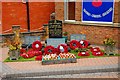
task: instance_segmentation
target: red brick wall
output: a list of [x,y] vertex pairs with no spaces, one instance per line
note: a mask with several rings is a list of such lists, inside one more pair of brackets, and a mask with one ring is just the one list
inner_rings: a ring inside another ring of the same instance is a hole
[[55,6],[56,19],[60,20],[64,20],[64,8],[63,10],[64,6],[64,2],[59,2],[57,3],[56,1]]
[[[2,30],[3,32],[1,33],[5,33],[4,31],[11,29],[11,26],[14,25],[20,25],[22,28],[27,29],[27,13],[26,4],[21,2],[2,2]],[[31,31],[35,29],[37,29],[41,27],[42,27],[42,25],[48,22],[50,18],[50,14],[55,11],[55,6],[54,2],[31,2],[29,3],[30,17],[30,27]],[[23,31],[25,32],[28,30],[22,30],[23,33]],[[10,33],[9,31],[8,33]]]
[[54,3],[50,2],[31,2],[29,3],[30,9],[30,22],[31,30],[32,30],[42,27],[42,25],[48,23],[48,22],[50,19],[50,15],[53,11],[54,13],[55,8],[54,10]]
[[[63,31],[67,31],[69,33],[68,37],[70,38],[70,35],[73,34],[79,34],[83,33],[86,34],[87,40],[89,40],[91,44],[103,44],[103,41],[106,35],[110,36],[112,38],[116,41],[117,41],[117,42],[116,46],[120,48],[120,43],[119,39],[120,35],[120,26],[119,28],[117,27],[112,26],[112,27],[108,25],[109,26],[103,25],[104,26],[100,25],[101,26],[97,25],[93,24],[95,25],[89,25],[89,24],[87,25],[82,23],[81,20],[81,6],[82,8],[81,2],[76,2],[76,6],[75,6],[76,8],[75,15],[76,13],[75,17],[76,21],[77,21],[81,24],[78,24],[74,23],[76,24],[70,23],[72,24],[68,23],[63,23]],[[64,21],[64,3],[62,3],[56,2],[55,5],[55,10],[57,19],[60,20]],[[117,2],[115,3],[114,18],[114,23],[116,23],[120,22],[120,12],[119,8],[120,10],[119,6],[120,2],[119,3]]]
[[26,9],[26,5],[21,2],[16,3],[18,2],[2,2],[2,31],[5,31],[11,29],[11,26],[14,25],[21,25],[21,27],[27,29],[27,22]]
[[2,28],[1,26],[2,18],[1,20],[2,16],[2,5],[0,0],[0,33],[2,32]]
[[105,27],[95,26],[91,26],[87,25],[89,26],[84,25],[80,25],[76,24],[78,25],[70,24],[64,24],[63,28],[64,26],[63,31],[67,31],[69,34],[69,38],[71,34],[82,34],[80,33],[86,34],[86,37],[88,41],[90,41],[91,44],[103,44],[103,41],[106,35],[108,35],[116,41],[117,41],[116,47],[117,45],[118,47],[118,43],[120,48],[119,40],[120,34],[120,32],[118,35],[119,29],[117,28]]

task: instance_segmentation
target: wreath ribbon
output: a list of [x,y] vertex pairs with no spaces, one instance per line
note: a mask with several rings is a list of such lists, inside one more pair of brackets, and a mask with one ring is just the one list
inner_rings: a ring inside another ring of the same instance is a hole
[[[89,44],[88,41],[84,40],[80,40],[79,44],[80,42],[80,46],[78,47],[83,48],[87,48]],[[82,42],[82,43],[81,44],[81,42]]]
[[59,44],[57,48],[59,53],[61,53],[60,47],[62,46],[64,50],[63,53],[68,53],[68,46],[65,44],[60,44],[60,46]]

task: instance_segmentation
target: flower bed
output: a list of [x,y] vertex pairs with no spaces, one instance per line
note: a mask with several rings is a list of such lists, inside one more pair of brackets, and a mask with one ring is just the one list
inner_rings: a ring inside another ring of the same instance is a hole
[[[71,50],[70,53],[72,53],[76,55],[76,59],[89,58],[95,58],[108,57],[120,56],[120,54],[111,55],[107,55],[105,54],[102,56],[93,56],[91,52],[89,54],[91,55],[87,56],[78,56],[78,52],[76,52],[73,50]],[[31,61],[35,61],[35,59],[36,57],[31,58],[27,59],[23,58],[24,57],[19,57],[19,59],[17,60],[10,60],[9,57],[3,61],[6,62],[22,62]],[[58,61],[60,60],[55,60]],[[46,62],[48,61],[43,61]],[[61,58],[61,60],[62,60],[62,59]],[[64,58],[64,60],[65,60],[65,59]],[[50,61],[50,60],[49,59],[49,61]],[[52,60],[51,59],[51,61],[52,61]]]
[[[53,64],[68,63],[76,62],[76,59],[83,58],[90,58],[103,57],[107,57],[111,56],[110,54],[109,56],[104,53],[104,50],[102,50],[98,47],[93,47],[89,46],[87,41],[83,40],[79,41],[74,40],[70,42],[70,46],[66,45],[68,44],[61,44],[57,46],[59,47],[55,48],[54,47],[50,45],[46,46],[43,50],[45,51],[42,51],[42,45],[40,41],[36,41],[32,44],[32,46],[33,44],[32,49],[27,50],[25,49],[21,49],[20,52],[20,58],[17,60],[11,60],[8,58],[3,62],[15,62],[19,61],[17,62],[22,61],[36,61],[34,60],[41,61],[42,59],[42,63],[43,65],[46,64],[44,65],[49,64]],[[113,56],[120,56],[120,54],[115,54],[115,55],[111,55]],[[69,46],[70,48],[71,48],[69,52],[68,51]]]

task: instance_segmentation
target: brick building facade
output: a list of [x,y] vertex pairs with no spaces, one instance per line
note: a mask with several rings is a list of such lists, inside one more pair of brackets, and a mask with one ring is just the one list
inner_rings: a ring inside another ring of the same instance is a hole
[[99,45],[103,44],[103,41],[106,35],[110,36],[112,38],[116,41],[117,41],[117,42],[116,46],[120,48],[120,41],[119,43],[120,37],[119,39],[120,35],[120,30],[119,32],[120,28],[120,2],[117,0],[115,0],[114,11],[114,19],[113,24],[105,24],[89,23],[82,23],[81,18],[82,2],[81,2],[78,0],[75,3],[75,22],[71,22],[65,21],[65,3],[63,2],[56,2],[55,5],[56,19],[64,21],[63,22],[63,31],[67,31],[69,33],[68,37],[70,38],[70,35],[73,34],[82,34],[80,33],[86,34],[86,37],[88,41],[90,41],[91,44],[101,44]]
[[[88,23],[82,23],[81,18],[82,4],[83,3],[78,0],[73,4],[71,4],[75,6],[76,7],[71,7],[74,12],[75,10],[75,13],[70,14],[72,15],[76,15],[68,18],[74,19],[73,18],[75,19],[75,22],[71,22],[65,21],[65,6],[64,0],[62,1],[64,2],[55,2],[55,5],[54,2],[31,2],[29,3],[30,17],[30,25],[31,31],[39,28],[43,26],[41,25],[48,23],[48,21],[50,18],[50,14],[55,11],[56,15],[56,19],[58,20],[62,20],[63,22],[63,32],[66,31],[69,33],[68,37],[70,40],[70,35],[73,34],[82,34],[80,33],[86,34],[87,41],[88,39],[91,44],[103,44],[103,41],[106,35],[107,35],[113,38],[117,42],[116,46],[120,48],[120,44],[119,40],[120,34],[120,2],[119,0],[115,0],[114,11],[114,19],[113,24],[106,24]],[[27,29],[27,23],[26,4],[21,2],[17,3],[15,2],[9,3],[11,2],[2,2],[2,33],[4,33],[4,31],[10,29],[12,25],[21,25],[22,28]],[[25,32],[24,29],[23,31]]]
[[29,4],[29,6],[26,5],[26,3],[20,2],[2,2],[2,34],[11,33],[11,31],[9,31],[12,27],[12,25],[20,25],[22,29],[21,28],[21,32],[27,32],[28,30],[28,23],[27,21],[28,17],[27,10],[27,6],[29,9],[29,20],[30,18],[29,23],[30,21],[29,25],[30,23],[30,31],[34,31],[37,30],[37,29],[42,27],[44,23],[45,24],[48,23],[49,19],[50,21],[50,14],[55,11],[55,3],[53,2],[31,2],[27,3]]

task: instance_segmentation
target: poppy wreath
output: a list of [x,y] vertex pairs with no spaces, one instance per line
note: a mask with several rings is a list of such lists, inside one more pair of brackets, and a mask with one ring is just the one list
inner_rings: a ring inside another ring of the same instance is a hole
[[21,50],[20,48],[20,54],[26,53],[26,51],[23,47]]
[[20,54],[20,56],[26,59],[29,58],[28,54],[26,53],[22,53],[24,54]]
[[20,55],[20,56],[26,59],[27,58],[32,58],[36,55],[33,54],[35,53],[29,52],[21,54]]
[[78,56],[89,56],[91,55],[87,52],[80,52],[79,51]]
[[[26,59],[29,58],[30,58],[34,57],[34,53],[33,55],[32,50],[30,50],[27,52],[21,53],[20,56]],[[22,51],[22,50],[21,49],[21,51]]]
[[38,55],[40,56],[36,56],[35,60],[40,61],[42,60],[42,55]]
[[92,55],[97,56],[103,56],[105,54],[102,52],[92,52]]
[[42,52],[41,51],[29,50],[31,51],[27,51],[30,53],[35,55],[33,56],[37,56],[42,55]]
[[48,47],[44,48],[44,51],[45,55],[48,54],[54,54],[55,52],[55,48],[52,46],[47,46]]
[[79,48],[80,44],[77,40],[74,40],[70,41],[70,48],[73,50],[77,48]]
[[90,52],[100,52],[100,51],[99,47],[97,47],[89,49],[92,51]]
[[33,51],[29,51],[27,52],[28,58],[33,58],[35,55]]
[[[80,43],[79,49],[80,48],[87,48],[89,44],[88,41],[84,40],[80,40],[79,44]],[[83,42],[83,43],[80,42],[84,41]],[[83,44],[84,44],[84,45],[83,46]]]
[[55,47],[54,52],[55,53],[58,55],[59,55],[59,51],[57,47],[56,49]]
[[33,50],[37,50],[38,51],[42,49],[42,45],[40,41],[36,40],[38,41],[33,42],[32,45]]
[[60,48],[61,45],[64,49],[64,53],[68,53],[68,46],[65,44],[60,44],[60,46],[59,44],[57,48],[59,53],[61,53]]
[[35,56],[39,56],[43,54],[42,53],[41,51],[34,51]]

